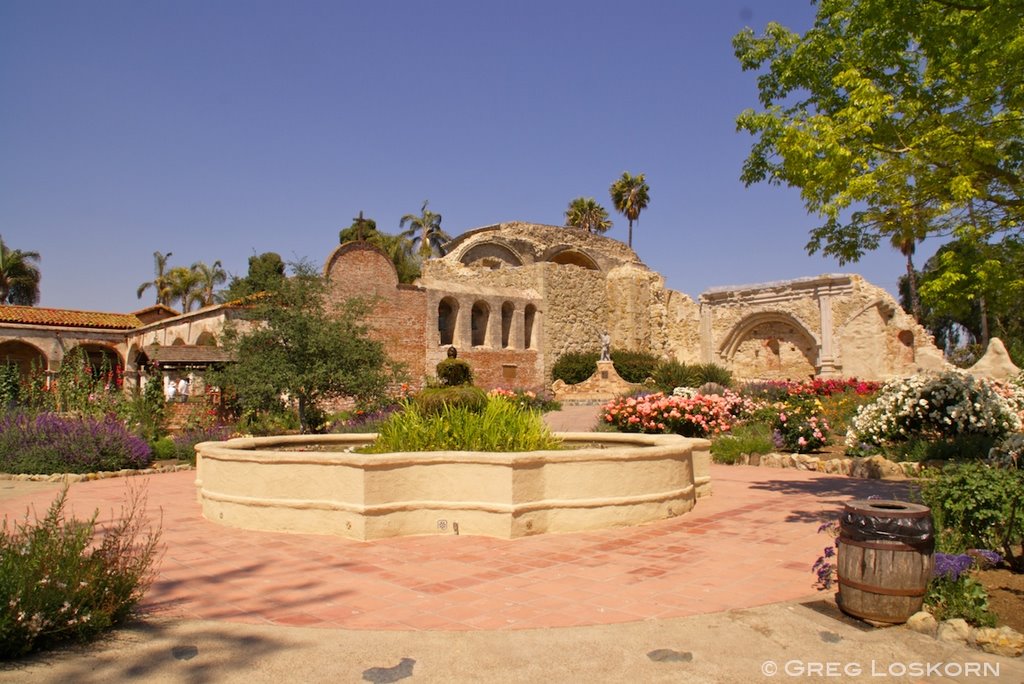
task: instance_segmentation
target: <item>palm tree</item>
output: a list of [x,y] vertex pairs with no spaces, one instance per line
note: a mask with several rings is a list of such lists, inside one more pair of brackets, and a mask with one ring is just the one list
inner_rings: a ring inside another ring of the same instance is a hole
[[565,213],[566,225],[586,230],[591,233],[604,233],[612,227],[612,222],[609,218],[607,210],[596,202],[593,198],[577,197],[570,202]]
[[610,186],[610,193],[614,208],[626,217],[629,225],[628,246],[632,248],[632,234],[633,222],[638,220],[641,211],[647,208],[649,201],[649,188],[645,181],[644,173],[633,177],[628,172],[624,172],[621,177]]
[[182,313],[190,312],[193,304],[202,301],[202,285],[199,273],[189,268],[181,267],[175,267],[165,275],[169,292],[168,301],[180,300]]
[[419,253],[421,258],[428,259],[435,250],[443,256],[443,245],[453,239],[440,228],[442,216],[427,209],[429,201],[425,200],[421,208],[421,216],[407,214],[400,219],[399,227],[403,228],[408,222],[409,228],[400,234],[403,237],[410,239],[413,245],[420,242]]
[[40,259],[40,253],[7,248],[0,236],[0,304],[10,304],[31,306],[38,303],[40,297],[39,286],[41,275],[37,264]]
[[141,284],[137,291],[137,296],[140,300],[143,294],[148,288],[153,287],[156,292],[156,304],[159,305],[169,306],[173,298],[169,282],[167,278],[166,270],[168,261],[172,254],[171,252],[164,254],[158,251],[153,253],[155,265],[155,270],[156,276],[153,281],[149,281]]
[[217,286],[226,282],[228,273],[223,269],[220,259],[209,265],[201,261],[193,264],[190,269],[197,275],[199,294],[199,302],[201,307],[210,306],[216,303],[216,295],[214,291]]

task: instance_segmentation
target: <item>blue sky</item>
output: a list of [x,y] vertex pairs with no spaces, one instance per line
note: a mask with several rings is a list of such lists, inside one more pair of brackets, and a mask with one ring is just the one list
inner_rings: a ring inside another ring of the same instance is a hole
[[[762,185],[745,188],[738,178],[752,138],[735,130],[735,115],[757,104],[754,74],[741,72],[729,40],[746,25],[758,30],[773,19],[800,32],[811,25],[815,8],[803,0],[685,0],[492,2],[476,0],[346,2],[206,0],[61,1],[5,0],[0,5],[0,234],[9,247],[41,252],[42,306],[127,312],[152,304],[152,290],[137,300],[136,287],[153,277],[153,251],[172,252],[171,266],[221,260],[228,272],[244,276],[249,256],[268,251],[321,265],[360,209],[390,233],[427,198],[449,234],[510,220],[562,225],[567,203],[576,196],[594,197],[614,215],[610,237],[626,241],[627,223],[611,207],[607,187],[624,171],[647,174],[651,204],[634,227],[634,249],[671,287],[695,297],[709,287],[853,271],[894,292],[904,259],[888,247],[846,267],[803,250],[816,219],[805,214],[796,190]],[[919,250],[918,265],[939,246],[927,243]]]

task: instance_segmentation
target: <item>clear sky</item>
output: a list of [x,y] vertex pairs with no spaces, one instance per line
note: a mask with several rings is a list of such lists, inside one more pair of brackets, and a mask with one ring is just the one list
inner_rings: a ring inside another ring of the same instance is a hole
[[[385,232],[396,232],[401,215],[418,212],[426,198],[449,234],[510,220],[563,225],[565,207],[574,196],[595,197],[616,221],[608,236],[626,241],[627,223],[611,206],[607,188],[624,171],[647,174],[651,200],[634,229],[634,249],[671,287],[695,297],[710,287],[852,271],[893,292],[904,269],[903,256],[886,247],[846,267],[803,250],[816,219],[805,214],[796,190],[762,185],[745,188],[738,178],[752,139],[734,128],[737,113],[758,103],[753,74],[741,72],[730,38],[746,25],[759,31],[773,19],[799,32],[812,25],[814,7],[803,0],[637,0],[627,3],[598,0],[379,0],[374,2],[254,0],[1,0],[0,5],[0,233],[8,247],[41,252],[42,306],[128,312],[153,304],[153,291],[137,299],[136,288],[154,276],[152,252],[172,252],[170,266],[221,260],[230,274],[245,275],[249,256],[269,251],[321,265],[360,209]],[[918,265],[939,246],[927,243],[919,250]]]

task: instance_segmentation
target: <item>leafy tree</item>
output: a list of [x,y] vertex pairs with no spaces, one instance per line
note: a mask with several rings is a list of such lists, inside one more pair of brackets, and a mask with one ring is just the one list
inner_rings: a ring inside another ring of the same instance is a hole
[[339,232],[339,241],[343,244],[350,241],[361,240],[367,241],[380,249],[392,260],[401,283],[410,283],[420,276],[420,270],[419,265],[413,255],[413,243],[402,235],[395,235],[379,232],[374,219],[364,218],[361,211],[359,216],[354,219],[352,224]]
[[566,225],[586,230],[591,233],[599,234],[604,233],[612,227],[612,222],[609,218],[607,210],[591,198],[577,197],[570,202],[565,213]]
[[156,304],[159,305],[169,306],[173,298],[171,283],[166,272],[169,258],[173,255],[171,252],[164,254],[158,251],[153,253],[156,276],[153,281],[144,282],[139,287],[137,291],[137,298],[141,299],[145,291],[151,287],[156,291]]
[[440,226],[442,218],[440,214],[428,210],[428,201],[424,200],[420,215],[406,214],[400,220],[399,227],[403,229],[408,222],[409,228],[399,234],[404,238],[409,239],[414,247],[419,242],[419,256],[423,259],[429,258],[433,253],[444,254],[442,246],[452,238],[443,231]]
[[170,301],[180,300],[181,312],[187,312],[191,310],[193,305],[201,300],[201,285],[199,273],[189,268],[183,267],[175,267],[166,274],[166,278],[170,292]]
[[244,277],[232,276],[227,288],[216,297],[221,301],[226,302],[238,300],[257,293],[275,289],[284,278],[286,269],[285,264],[279,254],[272,252],[267,252],[250,257],[248,261],[248,274]]
[[625,171],[621,177],[610,186],[610,195],[615,209],[627,218],[629,227],[628,240],[628,245],[632,247],[632,235],[633,223],[638,220],[640,213],[647,208],[649,201],[649,188],[645,180],[644,174],[633,176]]
[[214,289],[227,281],[227,274],[222,266],[221,261],[217,260],[211,266],[201,261],[193,264],[190,269],[197,275],[198,300],[201,307],[211,306],[216,303],[217,297]]
[[739,115],[736,125],[756,138],[740,177],[748,184],[764,181],[799,188],[807,211],[822,218],[806,247],[811,254],[819,250],[844,262],[855,261],[887,239],[902,250],[923,236],[978,230],[986,234],[1018,230],[1024,220],[1024,93],[1020,75],[1024,70],[1024,3],[1018,0],[820,0],[814,27],[801,36],[776,23],[769,23],[760,37],[748,28],[734,37],[733,45],[744,70],[759,70],[758,87],[762,111],[748,110]]
[[40,298],[39,285],[41,276],[38,265],[41,255],[37,252],[8,248],[0,236],[0,304],[9,304],[31,306],[37,304]]
[[266,297],[255,300],[245,316],[255,324],[246,331],[232,324],[225,328],[225,345],[238,360],[211,375],[210,381],[234,392],[243,410],[252,413],[285,409],[285,396],[296,401],[303,433],[317,428],[322,418],[318,405],[324,400],[348,395],[364,401],[381,398],[394,379],[394,370],[380,343],[369,338],[362,319],[369,307],[359,300],[349,300],[336,313],[326,310],[324,298],[326,281],[307,262],[293,265],[294,276],[277,281]]
[[923,322],[948,351],[966,338],[967,343],[977,343],[984,349],[991,335],[1000,337],[1017,363],[1024,362],[1024,314],[1019,305],[1024,298],[1024,239],[1011,236],[993,244],[977,237],[963,237],[942,246],[925,265],[920,274],[922,307],[924,312]]

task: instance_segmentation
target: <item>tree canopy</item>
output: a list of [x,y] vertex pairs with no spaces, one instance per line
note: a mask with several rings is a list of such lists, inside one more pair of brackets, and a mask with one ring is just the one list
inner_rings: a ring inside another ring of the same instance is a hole
[[285,278],[286,266],[280,255],[274,252],[266,252],[259,255],[255,255],[249,258],[247,275],[243,277],[233,276],[228,284],[227,288],[219,293],[217,297],[221,301],[225,302],[237,300],[258,293],[274,289]]
[[324,301],[325,280],[311,265],[300,263],[292,266],[294,274],[276,281],[265,297],[254,300],[244,316],[254,323],[248,330],[232,323],[225,329],[225,344],[237,360],[211,376],[210,381],[235,394],[242,410],[255,413],[268,410],[283,410],[286,398],[296,401],[303,432],[317,429],[322,418],[319,405],[322,400],[348,395],[366,401],[382,397],[395,378],[395,373],[381,343],[370,339],[362,319],[368,310],[367,305],[359,300],[349,300],[337,311],[328,311]]
[[802,36],[772,22],[758,35],[748,28],[733,38],[735,53],[744,70],[756,70],[761,110],[748,109],[737,118],[737,126],[756,138],[740,177],[748,184],[764,181],[799,188],[807,211],[821,218],[806,247],[811,254],[819,250],[844,262],[855,261],[885,239],[901,249],[926,235],[977,232],[987,235],[1020,231],[1024,216],[1024,0],[820,0],[814,26]]
[[638,220],[640,213],[647,208],[649,201],[649,187],[645,180],[645,174],[634,176],[625,171],[609,188],[610,195],[615,209],[627,218],[629,228],[628,233],[628,245],[632,247],[632,233],[633,223]]
[[408,223],[409,227],[404,232],[400,233],[401,237],[410,240],[413,246],[419,243],[419,256],[423,259],[429,258],[433,253],[444,254],[443,245],[452,238],[441,229],[442,215],[427,209],[429,201],[425,200],[422,205],[420,215],[407,214],[400,218],[399,227],[403,228]]
[[604,233],[612,227],[612,222],[609,218],[608,211],[593,198],[578,197],[571,200],[565,213],[566,226],[576,227],[592,233],[600,234]]
[[41,255],[37,252],[8,248],[0,236],[0,304],[10,304],[28,306],[36,305],[40,298],[39,284],[41,277],[38,265]]

